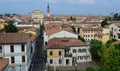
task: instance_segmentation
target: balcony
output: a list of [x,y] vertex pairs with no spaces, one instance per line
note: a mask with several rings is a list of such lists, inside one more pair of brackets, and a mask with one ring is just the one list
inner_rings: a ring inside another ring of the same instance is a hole
[[64,57],[72,57],[72,54],[65,54]]

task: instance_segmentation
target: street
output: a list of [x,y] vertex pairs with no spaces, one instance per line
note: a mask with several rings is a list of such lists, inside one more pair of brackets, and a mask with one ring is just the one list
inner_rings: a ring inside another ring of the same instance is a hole
[[31,66],[29,70],[30,71],[44,71],[45,69],[45,60],[43,54],[44,56],[43,52],[44,53],[43,40],[43,36],[42,38],[44,27],[42,24],[40,27],[39,33],[40,33],[37,39],[36,40],[36,47],[34,55],[32,61]]

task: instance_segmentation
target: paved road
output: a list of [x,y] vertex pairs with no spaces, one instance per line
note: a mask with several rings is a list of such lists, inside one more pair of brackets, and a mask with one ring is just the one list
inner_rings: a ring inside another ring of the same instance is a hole
[[42,37],[43,33],[44,27],[42,24],[39,31],[40,34],[37,39],[36,42],[36,47],[33,59],[32,60],[31,66],[29,70],[30,71],[44,71],[45,69],[45,59],[43,57],[44,53],[43,44],[43,35]]

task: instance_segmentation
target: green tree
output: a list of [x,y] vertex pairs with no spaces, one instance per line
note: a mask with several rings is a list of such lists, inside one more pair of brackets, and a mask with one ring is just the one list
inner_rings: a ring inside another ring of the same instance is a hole
[[73,26],[71,26],[72,29],[75,34],[76,32],[76,28]]
[[78,34],[78,39],[84,42],[85,42],[84,38],[83,38],[79,35]]
[[109,69],[112,69],[114,71],[120,71],[120,51],[117,49],[115,49],[114,45],[109,44],[111,45],[107,48],[105,44],[101,49],[101,51],[99,51],[100,59],[101,59],[101,63]]
[[77,33],[80,33],[80,28],[78,28]]
[[118,44],[113,45],[115,46],[115,48],[120,50],[120,43]]
[[94,68],[90,67],[89,67],[85,69],[87,70],[85,71],[96,71]]
[[109,67],[104,66],[102,67],[101,67],[96,71],[112,71],[114,70],[107,68]]
[[110,44],[118,40],[114,39],[110,39],[112,40],[108,40],[106,44]]
[[105,25],[109,24],[107,22],[107,18],[106,18],[101,22],[101,26],[104,27],[105,27]]
[[14,33],[18,32],[17,28],[13,25],[14,21],[8,21],[7,25],[4,25],[4,29],[6,33]]
[[92,59],[96,61],[100,61],[100,57],[98,53],[98,52],[101,48],[102,46],[102,42],[97,40],[91,40],[90,45],[90,50],[92,57]]

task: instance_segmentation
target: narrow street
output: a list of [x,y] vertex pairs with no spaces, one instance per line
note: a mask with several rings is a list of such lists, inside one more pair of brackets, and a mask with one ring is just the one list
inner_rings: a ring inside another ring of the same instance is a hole
[[44,54],[43,43],[43,35],[42,37],[43,34],[44,26],[42,25],[41,24],[39,32],[40,34],[37,39],[36,42],[36,47],[34,55],[32,61],[31,66],[29,70],[30,71],[44,71],[45,69],[45,59],[42,57],[44,57],[43,54],[44,56],[43,52]]

